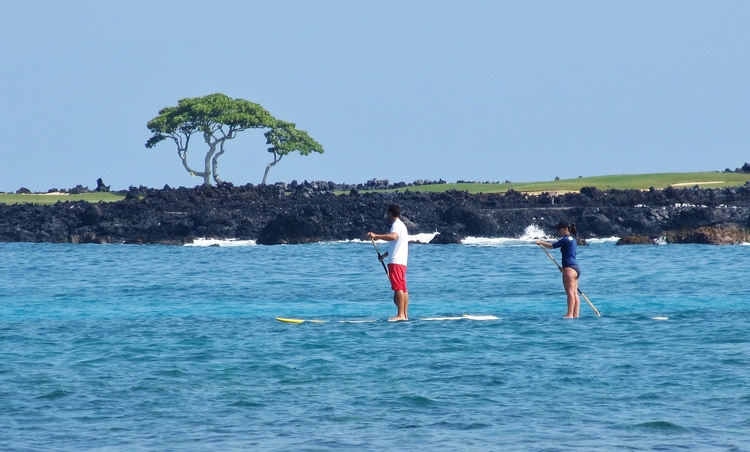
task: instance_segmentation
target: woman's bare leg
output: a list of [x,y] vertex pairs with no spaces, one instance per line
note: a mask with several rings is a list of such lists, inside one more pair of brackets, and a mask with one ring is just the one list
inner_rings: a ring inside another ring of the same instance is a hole
[[580,299],[578,293],[578,274],[574,269],[570,268],[562,268],[563,278],[563,284],[566,292],[567,300],[567,312],[564,318],[575,318],[579,317],[580,305]]

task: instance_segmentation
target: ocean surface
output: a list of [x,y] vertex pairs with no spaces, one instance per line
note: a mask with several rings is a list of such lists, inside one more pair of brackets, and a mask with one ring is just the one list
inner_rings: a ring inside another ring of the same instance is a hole
[[[624,450],[750,450],[750,246],[669,245],[616,247],[613,240],[600,240],[578,250],[583,273],[579,286],[601,313],[599,318],[582,298],[581,319],[565,320],[565,298],[558,269],[531,239],[505,240],[470,239],[461,245],[411,245],[408,278],[410,293],[409,322],[387,322],[396,312],[388,282],[371,243],[359,241],[286,246],[256,246],[251,242],[220,242],[221,246],[161,246],[0,243],[0,451],[172,450]],[[292,324],[275,321],[277,316],[327,322]],[[468,320],[465,315],[498,317],[491,320]],[[422,319],[460,317],[451,321]]]

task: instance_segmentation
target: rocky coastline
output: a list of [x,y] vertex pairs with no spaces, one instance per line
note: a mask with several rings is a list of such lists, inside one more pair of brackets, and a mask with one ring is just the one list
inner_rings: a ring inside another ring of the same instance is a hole
[[229,182],[221,185],[156,189],[132,186],[123,201],[96,203],[69,201],[48,205],[22,204],[0,205],[0,242],[103,243],[155,244],[182,245],[200,238],[254,240],[263,245],[361,239],[367,231],[386,230],[385,210],[390,203],[400,204],[411,234],[440,232],[433,243],[456,243],[465,237],[520,237],[528,226],[535,225],[551,235],[555,224],[562,219],[577,223],[582,239],[620,237],[620,244],[680,243],[732,244],[750,242],[750,185],[717,189],[677,188],[638,190],[600,190],[587,186],[578,193],[531,195],[513,191],[500,194],[471,194],[456,190],[439,193],[406,190],[397,192],[351,190],[345,194],[335,194],[336,184],[321,182],[290,184],[232,186]]

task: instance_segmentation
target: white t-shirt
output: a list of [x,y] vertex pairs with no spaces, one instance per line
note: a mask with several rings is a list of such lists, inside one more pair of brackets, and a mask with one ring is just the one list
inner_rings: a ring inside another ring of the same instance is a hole
[[389,246],[388,255],[390,259],[390,263],[403,265],[406,266],[408,258],[408,232],[404,223],[397,217],[391,226],[390,233],[398,233],[398,239],[389,242]]

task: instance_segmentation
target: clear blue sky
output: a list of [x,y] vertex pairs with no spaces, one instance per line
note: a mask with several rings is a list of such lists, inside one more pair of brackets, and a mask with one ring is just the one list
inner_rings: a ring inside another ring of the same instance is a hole
[[[135,186],[193,186],[202,182],[183,170],[172,142],[164,141],[152,150],[143,146],[150,134],[145,124],[163,107],[176,105],[178,99],[218,93],[259,103],[280,119],[294,122],[324,146],[325,155],[289,155],[270,171],[269,181],[316,180],[356,183],[375,178],[409,182],[420,179],[499,181],[536,181],[583,176],[734,169],[750,159],[750,1],[328,1],[204,1],[5,0],[0,15],[0,191],[14,191],[23,186],[35,191],[84,185],[94,189],[99,176],[115,190]],[[221,178],[234,184],[259,183],[270,157],[261,132],[244,132],[220,159]],[[205,149],[199,146],[191,150],[191,162],[200,161]]]

